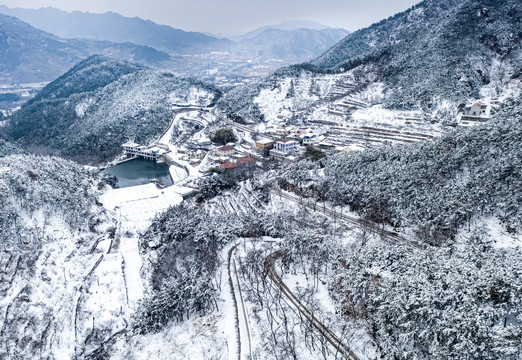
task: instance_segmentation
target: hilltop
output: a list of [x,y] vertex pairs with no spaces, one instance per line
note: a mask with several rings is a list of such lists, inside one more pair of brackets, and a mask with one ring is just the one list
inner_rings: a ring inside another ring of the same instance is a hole
[[[432,121],[448,120],[459,104],[483,98],[502,98],[509,96],[518,83],[522,69],[521,63],[522,49],[520,42],[522,31],[520,24],[522,9],[519,2],[514,0],[449,0],[441,1],[425,0],[412,8],[373,25],[350,34],[319,57],[309,62],[282,68],[262,79],[231,92],[219,103],[226,116],[248,122],[258,122],[271,116],[271,112],[278,111],[279,105],[265,104],[265,97],[276,98],[286,102],[285,107],[304,120],[325,118],[324,114],[312,116],[324,103],[332,105],[343,98],[365,103],[367,107],[381,105],[388,109],[415,110],[422,111]],[[346,115],[350,120],[350,111]]]
[[153,70],[130,63],[98,56],[93,56],[81,62],[59,78],[47,86],[10,118],[5,132],[25,148],[37,153],[46,153],[55,154],[89,164],[97,164],[111,160],[121,152],[121,144],[131,139],[141,143],[151,142],[164,131],[172,118],[175,104],[207,106],[213,103],[219,95],[219,91],[211,85],[191,78],[178,77],[170,73]]

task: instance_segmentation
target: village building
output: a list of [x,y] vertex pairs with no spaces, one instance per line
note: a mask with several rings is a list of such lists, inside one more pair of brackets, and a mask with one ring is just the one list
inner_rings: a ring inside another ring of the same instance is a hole
[[244,167],[251,167],[255,166],[256,162],[257,161],[253,158],[249,157],[243,157],[238,159],[237,158],[236,162],[239,166]]
[[130,152],[137,151],[140,146],[139,144],[133,142],[123,143],[122,147],[125,152]]
[[290,154],[296,151],[297,147],[297,143],[296,141],[291,139],[286,138],[284,139],[276,142],[274,146],[274,149],[279,152],[285,154]]
[[317,139],[317,135],[313,134],[306,134],[308,135],[304,135],[302,139],[302,145],[304,146],[311,145],[315,143],[316,143]]
[[465,105],[463,104],[459,105],[457,119],[460,120],[460,126],[471,126],[475,124],[487,122],[492,114],[493,114],[499,110],[498,106],[495,104],[490,104],[486,105],[477,102],[477,103]]
[[226,171],[232,169],[237,168],[238,166],[236,163],[228,162],[220,164],[219,163],[220,168]]
[[200,150],[192,150],[188,152],[188,156],[189,160],[200,160],[204,158],[206,153],[204,151]]
[[297,154],[297,145],[298,143],[294,140],[287,138],[276,142],[273,149],[269,152],[272,159],[278,160],[284,162],[292,162],[294,161],[299,157],[292,154]]
[[192,150],[188,152],[188,160],[193,164],[197,164],[201,163],[201,160],[205,157],[206,153],[204,151],[200,150]]
[[274,135],[281,136],[286,136],[289,132],[289,131],[282,127],[280,128],[276,128],[273,132]]
[[337,147],[334,144],[326,140],[324,140],[319,143],[318,142],[318,147],[322,149],[334,149]]
[[255,142],[256,148],[257,151],[260,152],[268,151],[268,150],[272,149],[273,145],[274,145],[274,141],[270,139],[264,138],[260,139]]
[[208,146],[212,145],[212,141],[207,137],[200,139],[197,141],[198,145],[203,146]]
[[300,141],[305,136],[309,133],[307,132],[309,131],[301,129],[297,129],[292,131],[291,131],[290,135],[286,136],[289,138],[296,139],[294,140]]
[[284,136],[288,135],[289,131],[282,126],[280,125],[278,125],[274,127],[270,126],[267,126],[265,130],[265,133],[277,136]]
[[467,105],[464,109],[464,115],[471,116],[477,116],[486,115],[486,113],[487,105],[484,105],[479,103],[475,103],[475,104],[468,106]]
[[133,142],[129,142],[122,145],[123,150],[127,156],[141,157],[148,160],[154,160],[158,161],[162,159],[169,151],[168,147],[164,145],[157,144],[152,146],[139,145],[139,144]]
[[232,156],[235,152],[235,148],[234,147],[229,145],[224,145],[226,146],[222,146],[216,149],[216,155],[220,157]]

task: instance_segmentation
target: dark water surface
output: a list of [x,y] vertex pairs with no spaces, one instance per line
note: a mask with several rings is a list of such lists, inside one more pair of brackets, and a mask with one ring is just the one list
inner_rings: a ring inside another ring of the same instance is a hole
[[138,158],[107,168],[106,171],[118,178],[118,187],[122,188],[146,184],[150,182],[151,179],[157,179],[162,184],[167,186],[173,184],[172,180],[169,173],[167,164],[159,164],[154,161]]

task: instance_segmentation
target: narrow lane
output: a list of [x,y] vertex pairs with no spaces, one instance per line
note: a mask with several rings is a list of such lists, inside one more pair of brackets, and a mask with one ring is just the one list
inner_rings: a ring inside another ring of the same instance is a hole
[[228,279],[235,311],[235,316],[237,343],[237,360],[246,359],[252,360],[252,344],[248,316],[246,308],[241,290],[241,286],[234,256],[234,252],[238,245],[234,245],[230,250],[228,256]]

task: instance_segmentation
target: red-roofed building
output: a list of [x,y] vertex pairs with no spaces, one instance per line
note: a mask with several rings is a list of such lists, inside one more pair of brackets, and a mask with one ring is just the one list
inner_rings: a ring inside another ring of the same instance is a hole
[[249,167],[251,166],[255,166],[256,160],[253,158],[248,157],[244,157],[236,160],[236,163],[240,166],[245,166]]
[[219,165],[223,170],[227,170],[231,169],[236,168],[239,166],[235,163],[227,162],[229,163],[223,163]]

